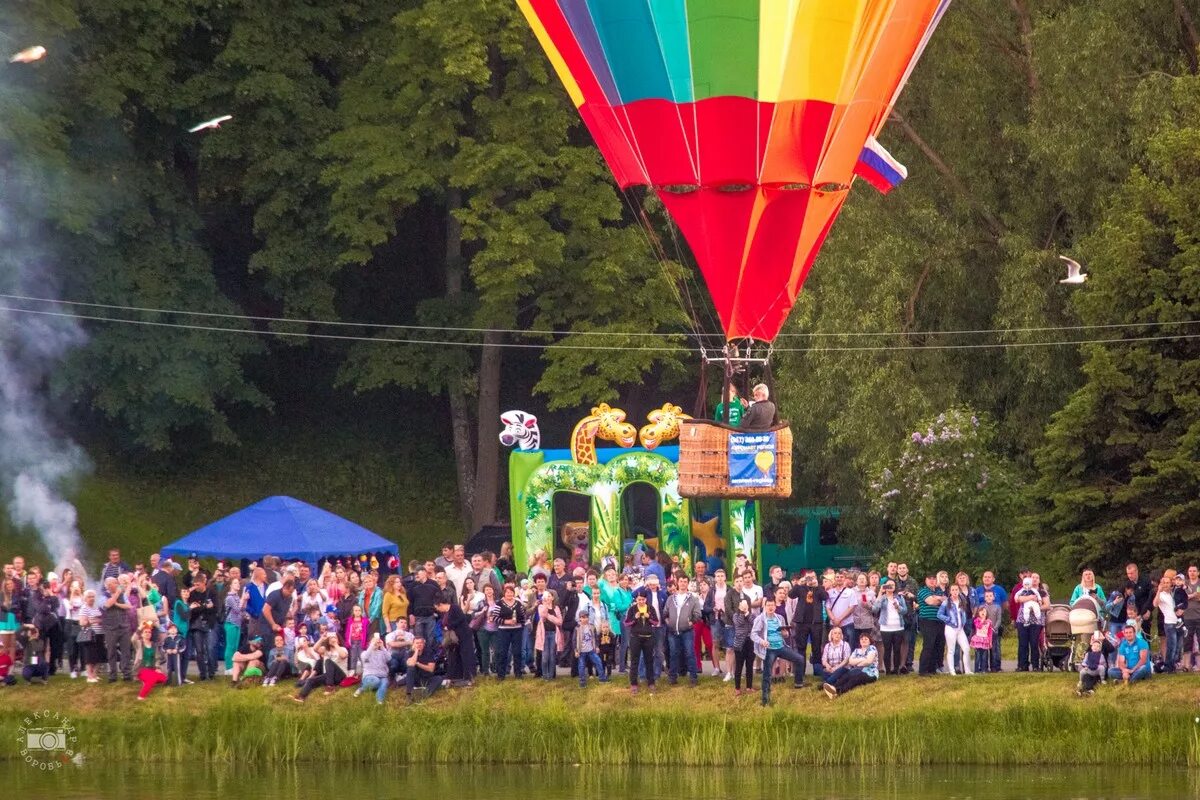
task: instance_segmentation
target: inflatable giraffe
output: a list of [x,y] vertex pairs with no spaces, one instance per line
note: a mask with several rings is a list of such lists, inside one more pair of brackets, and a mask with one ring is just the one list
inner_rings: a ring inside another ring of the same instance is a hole
[[692,419],[690,415],[684,414],[681,407],[667,402],[662,408],[651,411],[646,415],[651,424],[641,427],[639,434],[641,445],[648,450],[652,450],[663,442],[678,438],[682,419]]
[[576,464],[593,465],[598,464],[595,443],[596,439],[614,442],[623,448],[632,447],[637,440],[637,430],[632,424],[625,422],[626,414],[623,410],[602,403],[592,409],[591,414],[583,419],[576,425],[572,434],[571,449],[573,459]]

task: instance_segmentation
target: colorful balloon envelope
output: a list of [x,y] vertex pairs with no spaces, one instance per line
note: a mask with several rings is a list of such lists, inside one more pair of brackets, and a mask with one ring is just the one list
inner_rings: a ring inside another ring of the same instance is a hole
[[655,190],[692,248],[728,338],[775,340],[857,174],[886,192],[906,174],[874,139],[951,0],[517,0],[622,189],[643,184]]

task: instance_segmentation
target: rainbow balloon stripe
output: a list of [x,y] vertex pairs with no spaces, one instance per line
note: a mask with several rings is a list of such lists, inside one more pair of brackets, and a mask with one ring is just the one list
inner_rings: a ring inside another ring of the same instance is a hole
[[517,0],[621,187],[654,186],[692,247],[729,338],[775,339],[812,263],[846,197],[856,165],[868,138],[877,134],[950,0]]

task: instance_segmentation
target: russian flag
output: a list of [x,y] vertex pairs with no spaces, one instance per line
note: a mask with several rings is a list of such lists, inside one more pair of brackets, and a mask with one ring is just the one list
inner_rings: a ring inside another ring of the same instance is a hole
[[864,179],[882,193],[887,194],[907,178],[908,174],[907,168],[901,164],[872,136],[868,139],[854,170],[854,174]]

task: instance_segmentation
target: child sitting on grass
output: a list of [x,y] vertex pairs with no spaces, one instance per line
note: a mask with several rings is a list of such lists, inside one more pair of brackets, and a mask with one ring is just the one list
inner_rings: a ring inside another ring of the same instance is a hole
[[266,674],[262,686],[276,685],[278,678],[287,678],[291,673],[292,654],[286,644],[284,636],[275,635],[274,647],[270,650]]
[[247,653],[235,653],[233,657],[233,669],[231,673],[231,683],[236,686],[240,684],[242,678],[263,677],[263,656],[262,649],[263,641],[261,637],[255,636],[247,643]]

